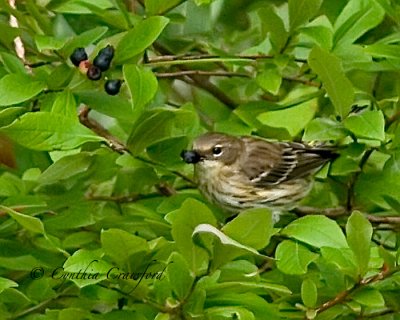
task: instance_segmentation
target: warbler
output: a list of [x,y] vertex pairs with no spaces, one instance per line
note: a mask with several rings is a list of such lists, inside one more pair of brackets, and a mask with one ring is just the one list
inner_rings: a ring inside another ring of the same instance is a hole
[[230,213],[237,213],[245,209],[254,208],[269,208],[273,213],[275,221],[279,219],[280,212],[294,209],[298,202],[308,194],[312,187],[312,174],[317,171],[325,164],[338,156],[334,148],[321,145],[315,146],[293,142],[272,142],[253,136],[247,136],[237,137],[225,134],[212,132],[203,135],[194,140],[192,150],[183,150],[181,156],[186,163],[194,164],[196,178],[200,191],[208,200]]

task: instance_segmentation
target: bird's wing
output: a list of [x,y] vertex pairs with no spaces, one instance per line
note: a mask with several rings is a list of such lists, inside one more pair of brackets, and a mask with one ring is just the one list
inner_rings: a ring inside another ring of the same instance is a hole
[[271,186],[293,179],[304,177],[312,173],[337,155],[331,149],[322,147],[316,148],[297,143],[273,143],[258,139],[250,138],[246,140],[246,146],[245,159],[242,159],[242,169],[249,179],[258,186]]

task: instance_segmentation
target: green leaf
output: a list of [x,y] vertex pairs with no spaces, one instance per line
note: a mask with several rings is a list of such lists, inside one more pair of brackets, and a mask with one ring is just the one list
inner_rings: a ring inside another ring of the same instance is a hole
[[150,112],[145,112],[136,123],[128,140],[128,146],[132,153],[136,155],[143,151],[145,148],[164,140],[173,138],[174,137],[193,136],[193,134],[198,132],[199,119],[197,115],[192,107],[188,105],[188,108],[182,107],[179,109],[155,109]]
[[336,222],[324,216],[318,215],[313,216],[306,216],[296,220],[291,223],[281,231],[283,234],[318,248],[325,247],[344,248],[348,247],[345,237],[341,229]]
[[80,319],[78,320],[87,318],[91,315],[90,314],[89,310],[85,310],[84,308],[71,307],[69,308],[64,308],[59,312],[58,319],[59,320]]
[[78,97],[80,102],[84,103],[90,106],[95,110],[99,112],[108,116],[116,118],[119,120],[127,120],[132,118],[133,114],[131,103],[125,98],[118,96],[111,96],[104,92],[96,92],[94,93],[91,89],[86,91],[79,91],[73,93]]
[[14,74],[9,74],[0,79],[0,106],[5,106],[17,104],[28,100],[34,97],[44,90],[46,86],[44,82],[38,81],[33,80],[30,76],[20,73]]
[[383,170],[375,170],[368,172],[363,172],[357,180],[355,187],[356,202],[365,205],[377,204],[383,208],[390,208],[383,197],[384,195],[392,197],[396,199],[400,199],[400,172],[399,168],[400,164],[400,152],[397,151],[392,154],[390,159],[385,164]]
[[[256,320],[254,314],[250,311],[243,307],[237,306],[228,306],[222,307],[215,306],[208,308],[205,311],[206,316],[207,314],[207,319],[226,320],[234,319],[243,320]],[[197,3],[201,1],[197,0]]]
[[316,305],[317,300],[318,296],[317,287],[315,283],[312,279],[306,279],[302,281],[301,290],[301,297],[303,302],[306,307],[310,308],[314,308]]
[[382,196],[384,199],[392,209],[398,213],[400,213],[400,202],[396,199],[392,197],[389,195],[384,195]]
[[314,70],[321,79],[324,86],[335,108],[337,114],[344,118],[350,112],[351,106],[354,100],[354,89],[352,84],[344,73],[340,60],[336,56],[317,46],[311,50],[308,60],[310,67]]
[[72,54],[72,52],[76,49],[74,48],[82,47],[86,47],[95,42],[99,39],[108,31],[107,27],[101,26],[103,27],[97,27],[84,32],[74,37],[69,41],[65,44],[65,46],[61,49],[61,53],[66,57],[67,57]]
[[124,62],[128,60],[141,53],[155,41],[168,23],[170,19],[160,16],[154,16],[140,22],[136,24],[134,28],[129,31],[121,40],[118,45],[116,49],[115,58],[115,62],[119,64]]
[[108,271],[114,267],[102,260],[103,251],[99,250],[88,251],[88,250],[81,249],[77,251],[65,261],[64,265],[56,268],[52,271],[51,277],[56,280],[60,281],[60,284],[69,279],[70,279],[80,288],[98,283],[106,279]]
[[330,175],[335,176],[347,176],[352,173],[357,172],[361,171],[360,170],[358,163],[355,159],[344,158],[340,158],[334,162],[331,166],[329,172]]
[[346,136],[346,132],[342,124],[336,121],[332,120],[328,118],[315,118],[309,122],[305,130],[303,137],[303,141],[325,141],[342,139]]
[[[249,293],[237,294],[225,292],[222,294],[218,294],[211,297],[207,297],[207,304],[211,306],[216,306],[237,307],[244,308],[250,311],[254,314],[254,319],[265,319],[266,315],[268,316],[268,320],[277,320],[282,318],[278,312],[277,306],[267,302],[264,298],[260,296],[253,293]],[[226,318],[226,320],[236,317],[231,314],[230,318]],[[210,318],[213,319],[221,319],[219,318]],[[243,319],[249,319],[248,317]],[[205,311],[207,312],[207,308]]]
[[5,172],[4,174],[0,175],[0,196],[6,196],[4,197],[14,196],[22,193],[24,188],[21,181],[19,177],[17,177],[11,173]]
[[66,90],[56,95],[52,108],[52,113],[57,113],[64,116],[72,119],[76,118],[77,114],[77,105],[73,95],[72,94],[69,90]]
[[70,67],[66,64],[60,64],[52,70],[52,72],[45,78],[47,86],[49,91],[67,91],[66,89],[69,85],[72,79],[76,73],[74,69]]
[[27,113],[11,124],[5,127],[0,128],[0,132],[2,132],[18,143],[28,148],[36,150],[67,150],[75,148],[87,142],[94,141],[104,141],[104,139],[98,136],[90,130],[82,125],[76,119],[67,118],[59,114],[44,112],[36,112],[34,113]]
[[96,0],[95,2],[91,0],[72,0],[67,2],[63,1],[59,2],[56,1],[52,8],[55,12],[65,13],[78,14],[78,15],[83,14],[92,14],[92,11],[86,7],[86,4],[94,5],[100,9],[108,9],[112,7],[112,6],[109,0]]
[[381,308],[385,306],[385,301],[380,291],[370,288],[364,288],[363,290],[359,291],[356,292],[352,297],[355,301],[363,305],[374,308]]
[[226,235],[244,245],[257,249],[263,249],[269,242],[273,229],[272,214],[270,210],[266,209],[250,209],[242,212],[234,219],[229,222],[221,229]]
[[310,263],[314,261],[318,258],[318,254],[314,253],[310,251],[304,246],[296,242],[288,240],[284,240],[277,247],[275,256],[278,269],[284,273],[294,275],[299,275],[307,273],[307,268]]
[[[154,320],[172,320],[171,317],[171,315],[166,313],[160,313],[162,312],[158,313],[156,317],[155,316]],[[144,319],[142,320],[145,320],[144,315],[143,317]]]
[[[182,204],[181,208],[169,214],[173,218],[172,225],[172,236],[176,243],[176,247],[188,263],[190,268],[196,275],[201,274],[206,271],[208,267],[209,257],[206,250],[194,244],[192,237],[194,231],[198,225],[205,224],[216,225],[216,220],[211,211],[202,203],[196,200],[189,198]],[[211,245],[211,239],[205,239],[204,244],[208,249]]]
[[[53,233],[58,232],[62,230],[67,231],[74,229],[82,228],[94,225],[96,221],[94,217],[95,213],[95,209],[90,203],[84,202],[78,202],[73,204],[65,204],[69,206],[63,210],[62,214],[56,215],[52,217],[45,220],[45,226],[49,233]],[[52,189],[52,186],[48,187]],[[82,214],[83,211],[86,214]]]
[[37,47],[40,52],[42,52],[46,50],[58,50],[62,48],[66,43],[68,40],[68,38],[58,38],[50,36],[45,35],[37,34],[34,39]]
[[6,278],[0,277],[0,294],[6,289],[14,287],[18,287],[18,283],[15,282]]
[[93,232],[82,231],[80,232],[76,232],[72,233],[65,237],[62,243],[63,248],[68,249],[77,249],[94,242],[98,240],[98,236],[97,233]]
[[123,69],[124,79],[128,86],[132,99],[133,117],[132,122],[134,123],[140,117],[143,112],[145,105],[151,101],[155,95],[157,91],[158,87],[158,83],[156,78],[152,72],[141,67],[134,65],[124,65]]
[[[109,3],[113,3],[115,7],[113,10],[103,9],[97,7],[93,1],[90,3],[85,3],[84,6],[91,11],[91,14],[95,16],[102,21],[97,22],[111,27],[116,27],[113,29],[122,30],[126,30],[132,26],[132,22],[126,7],[122,0],[108,0]],[[101,43],[99,42],[96,44],[98,45]]]
[[350,248],[343,248],[321,247],[321,253],[322,257],[329,263],[334,265],[343,273],[350,276],[355,279],[357,279],[358,272],[358,268],[356,264],[354,254]]
[[169,9],[173,8],[177,5],[181,3],[181,0],[145,0],[145,7],[147,12],[151,15],[159,15],[169,11]]
[[354,115],[350,115],[344,122],[344,126],[349,130],[353,132],[357,137],[362,138],[375,140],[384,141],[385,137],[385,121],[383,113],[379,110],[380,111],[366,111]]
[[184,259],[182,255],[176,252],[173,252],[170,257],[168,266],[167,271],[168,278],[174,292],[179,300],[179,301],[183,301],[187,298],[191,291],[194,281],[194,274],[190,270],[186,260]]
[[22,107],[9,107],[0,111],[0,127],[6,126],[13,122],[16,119],[27,111],[27,109]]
[[317,99],[311,99],[311,100],[304,102],[292,107],[286,109],[280,110],[261,113],[256,119],[260,121],[264,125],[276,128],[285,128],[289,133],[291,137],[297,136],[307,125],[313,118],[318,107]]
[[277,67],[271,66],[267,66],[265,70],[259,73],[256,78],[256,81],[262,89],[272,93],[272,94],[276,95],[280,92],[279,91],[282,81],[282,77]]
[[193,237],[195,241],[200,242],[198,241],[197,240],[199,235],[202,234],[209,234],[214,236],[218,238],[223,245],[231,246],[242,251],[250,253],[254,255],[266,258],[270,258],[261,254],[256,250],[251,247],[244,245],[233,239],[232,239],[219,230],[215,227],[211,225],[207,224],[200,224],[194,229],[193,233]]
[[335,21],[334,28],[334,42],[335,50],[339,50],[343,47],[350,45],[368,31],[372,29],[380,23],[381,23],[384,17],[385,13],[384,9],[374,0],[350,0]]
[[127,261],[131,255],[141,252],[146,253],[149,249],[149,247],[146,240],[140,237],[134,235],[126,231],[118,229],[109,229],[101,231],[101,239],[102,247],[107,255],[111,257],[120,265]]
[[13,73],[18,74],[16,73],[26,74],[27,70],[24,65],[22,61],[18,58],[15,55],[4,52],[3,51],[0,55],[1,59],[3,62],[5,68],[8,72],[12,74]]
[[322,0],[289,0],[289,17],[290,27],[291,33],[298,27],[308,22],[318,11],[322,3]]
[[83,172],[86,172],[92,163],[93,159],[89,154],[85,153],[80,153],[76,155],[65,156],[47,168],[41,175],[38,180],[40,184],[50,184],[58,182],[66,179]]
[[[259,283],[247,282],[245,278],[244,281],[231,281],[223,282],[212,285],[207,288],[207,291],[210,295],[215,294],[226,292],[226,291],[238,293],[243,293],[251,291],[255,293],[263,292],[267,291],[276,293],[285,296],[293,294],[287,287],[280,285],[272,283],[263,282]],[[257,269],[255,272],[250,274],[246,274],[245,277],[250,277],[257,273]],[[221,277],[219,280],[222,281]]]
[[371,241],[373,230],[371,223],[364,217],[362,213],[354,211],[348,220],[346,226],[347,241],[355,256],[359,269],[359,273],[361,277],[365,276],[365,275],[368,270],[368,266],[370,258],[370,253]]
[[301,28],[301,36],[305,36],[305,38],[311,40],[315,44],[326,50],[331,50],[333,43],[333,27],[329,19],[325,16],[320,16],[314,20],[305,27]]
[[187,137],[176,137],[169,139],[163,140],[154,144],[150,145],[147,149],[147,153],[150,158],[155,161],[159,163],[163,163],[164,165],[171,166],[177,166],[182,167],[182,159],[180,156],[181,151],[187,148],[189,142]]
[[[137,126],[135,126],[130,136],[128,141],[128,145],[133,154],[136,155],[143,151],[146,147],[152,144],[160,141],[164,139],[169,135],[170,127],[168,124],[170,124],[174,121],[175,117],[174,113],[166,111],[161,111],[150,115],[141,121],[137,121]],[[157,128],[157,130],[150,130],[150,128]]]
[[281,17],[276,13],[273,7],[269,6],[264,6],[258,10],[258,14],[261,20],[261,25],[263,34],[269,33],[270,40],[275,52],[280,53],[282,49],[285,45],[287,41],[288,37],[288,33],[285,28],[284,22],[283,22]]
[[45,232],[43,224],[40,219],[20,213],[10,208],[0,205],[0,208],[4,211],[8,213],[14,220],[24,228],[30,231],[35,233],[44,234]]
[[372,45],[368,45],[363,48],[365,52],[376,58],[398,59],[400,59],[400,47],[399,45],[389,44],[377,43]]

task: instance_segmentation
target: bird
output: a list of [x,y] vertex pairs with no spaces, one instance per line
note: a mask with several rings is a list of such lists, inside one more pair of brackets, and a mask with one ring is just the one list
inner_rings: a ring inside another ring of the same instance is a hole
[[180,155],[186,163],[194,165],[194,174],[200,191],[206,199],[230,214],[237,214],[246,209],[257,208],[267,208],[272,211],[274,222],[278,221],[282,212],[294,209],[300,200],[304,198],[312,189],[313,181],[313,175],[327,163],[339,156],[334,147],[319,145],[311,145],[295,142],[270,141],[254,136],[235,136],[217,132],[208,132],[195,139],[191,150],[183,150]]

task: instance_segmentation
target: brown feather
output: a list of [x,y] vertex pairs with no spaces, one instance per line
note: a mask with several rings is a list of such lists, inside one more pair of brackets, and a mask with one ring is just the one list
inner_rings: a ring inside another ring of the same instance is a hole
[[256,138],[247,137],[244,138],[246,149],[244,153],[246,159],[242,159],[242,170],[256,186],[269,186],[276,185],[283,182],[304,177],[314,172],[320,168],[328,161],[336,157],[336,154],[329,148],[307,146],[299,143],[284,143],[286,142],[274,143]]

